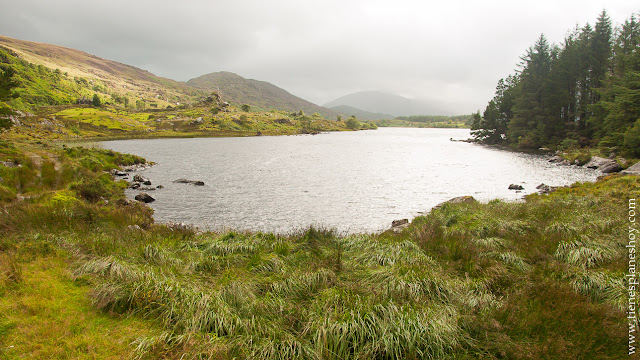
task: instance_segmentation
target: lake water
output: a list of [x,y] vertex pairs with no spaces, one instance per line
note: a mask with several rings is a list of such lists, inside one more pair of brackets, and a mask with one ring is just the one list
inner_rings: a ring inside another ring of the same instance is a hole
[[[524,194],[535,192],[540,183],[556,186],[595,180],[600,173],[594,170],[550,164],[546,157],[506,151],[464,142],[454,142],[449,139],[466,139],[470,135],[467,129],[431,129],[381,128],[375,131],[341,132],[316,135],[267,137],[132,140],[103,142],[103,147],[142,156],[158,165],[141,172],[155,185],[164,185],[163,189],[147,192],[157,200],[151,204],[156,221],[183,222],[214,230],[227,229],[267,231],[284,233],[313,225],[336,229],[341,232],[375,232],[388,229],[393,220],[414,217],[453,197],[471,195],[481,202],[496,198],[511,200],[521,199]],[[205,186],[196,186],[171,182],[180,178],[204,181]],[[511,184],[521,184],[526,190],[518,193],[507,188]],[[138,192],[127,189],[128,196],[133,197]]]

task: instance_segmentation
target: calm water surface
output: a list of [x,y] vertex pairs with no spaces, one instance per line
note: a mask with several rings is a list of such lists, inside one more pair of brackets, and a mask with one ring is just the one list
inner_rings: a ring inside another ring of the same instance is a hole
[[[342,232],[374,232],[388,229],[392,220],[417,216],[441,202],[457,196],[470,195],[483,202],[493,199],[517,200],[527,193],[535,192],[537,184],[566,185],[579,181],[594,181],[600,173],[594,170],[550,164],[545,157],[510,152],[462,142],[451,142],[449,138],[464,139],[469,138],[469,129],[428,129],[382,128],[375,131],[344,132],[307,136],[133,140],[103,142],[104,147],[118,151],[142,156],[158,165],[142,172],[156,185],[162,184],[166,187],[148,193],[157,199],[151,204],[157,221],[184,222],[215,230],[227,228],[285,233],[312,225],[334,228]],[[171,183],[178,178],[205,181],[205,187]],[[511,183],[523,185],[525,189],[521,194],[507,189]],[[134,197],[137,191],[128,190],[128,195]]]

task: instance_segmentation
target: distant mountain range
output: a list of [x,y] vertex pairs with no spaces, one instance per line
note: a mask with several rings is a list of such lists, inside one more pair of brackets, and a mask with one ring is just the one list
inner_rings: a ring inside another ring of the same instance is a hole
[[326,107],[333,108],[339,106],[348,106],[371,113],[386,114],[392,114],[396,116],[427,115],[451,115],[449,111],[437,103],[424,100],[418,100],[406,98],[398,95],[386,93],[378,91],[363,91],[346,95],[323,105]]
[[345,105],[337,105],[329,108],[341,114],[345,118],[353,115],[362,120],[375,120],[392,119],[396,117],[394,115],[379,113],[375,113],[359,109],[351,106]]
[[319,113],[329,119],[335,119],[338,113],[328,108],[319,106],[310,102],[295,96],[285,90],[267,82],[250,79],[246,79],[234,73],[223,71],[207,74],[187,81],[186,84],[195,88],[208,91],[214,91],[219,92],[222,98],[239,106],[243,104],[247,104],[265,110],[275,109],[293,111],[298,111],[303,110],[306,114]]

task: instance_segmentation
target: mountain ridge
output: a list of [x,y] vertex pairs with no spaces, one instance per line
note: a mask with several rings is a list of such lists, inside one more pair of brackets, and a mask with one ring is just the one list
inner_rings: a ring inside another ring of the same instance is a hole
[[334,118],[339,114],[328,108],[320,106],[298,97],[290,93],[286,90],[266,81],[245,78],[235,73],[227,71],[220,71],[206,74],[200,76],[186,81],[185,84],[201,90],[219,92],[223,98],[238,105],[247,104],[266,110],[276,109],[296,112],[301,110],[308,113],[319,113],[328,118]]

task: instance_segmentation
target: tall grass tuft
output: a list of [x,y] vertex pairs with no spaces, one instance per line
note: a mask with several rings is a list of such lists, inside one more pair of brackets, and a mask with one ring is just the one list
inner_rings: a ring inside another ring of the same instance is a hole
[[603,272],[588,271],[577,274],[571,275],[571,285],[575,291],[583,295],[591,297],[593,300],[607,303],[624,312],[627,306],[628,296],[627,288],[624,282],[623,276],[613,276]]
[[342,291],[328,290],[315,302],[311,311],[311,321],[305,330],[312,338],[318,354],[324,359],[385,358],[399,359],[410,358],[443,358],[457,347],[461,340],[460,331],[457,324],[457,312],[450,307],[417,308],[397,305],[393,302],[379,303],[374,302],[369,298]]
[[584,268],[591,268],[600,266],[609,262],[614,258],[615,252],[611,248],[604,245],[597,244],[588,240],[576,240],[568,242],[560,242],[554,255],[557,259],[566,263]]

